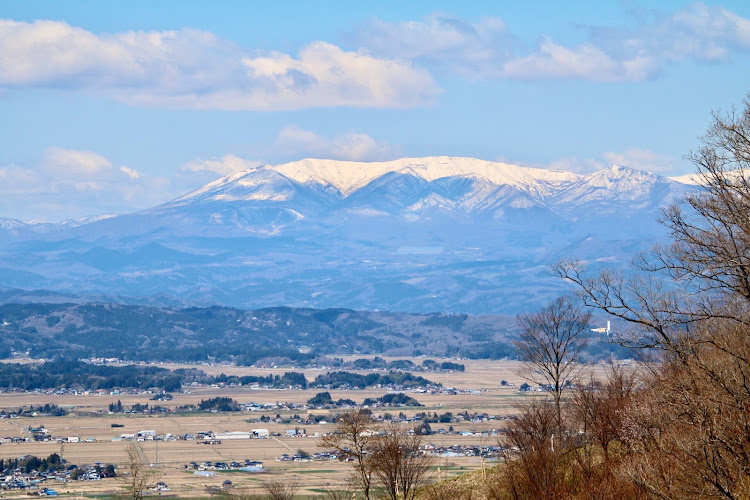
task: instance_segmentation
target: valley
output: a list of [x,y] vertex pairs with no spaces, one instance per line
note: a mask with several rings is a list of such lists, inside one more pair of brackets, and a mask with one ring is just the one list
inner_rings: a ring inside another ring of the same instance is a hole
[[[172,495],[202,497],[213,487],[220,488],[225,480],[231,479],[234,491],[260,492],[261,481],[270,479],[297,480],[304,493],[320,494],[322,489],[341,487],[352,466],[348,463],[323,458],[280,461],[282,455],[295,456],[301,450],[312,457],[327,450],[319,446],[319,436],[332,430],[331,418],[338,410],[308,408],[305,403],[320,390],[278,390],[253,387],[204,387],[185,388],[159,404],[171,410],[217,396],[229,397],[243,403],[252,401],[262,408],[255,411],[208,413],[172,412],[146,415],[108,412],[109,405],[119,400],[124,407],[152,403],[150,394],[109,394],[2,393],[0,410],[51,403],[72,410],[67,416],[55,417],[43,416],[0,419],[0,458],[7,459],[29,454],[44,457],[56,452],[70,463],[81,466],[98,462],[124,465],[129,440],[120,438],[145,430],[154,431],[160,440],[136,441],[156,474],[153,479],[167,483]],[[453,421],[430,424],[432,434],[424,436],[424,445],[436,456],[432,476],[445,478],[496,462],[496,455],[489,450],[496,447],[507,416],[514,411],[513,406],[521,396],[517,388],[524,382],[517,374],[520,365],[512,361],[460,360],[467,368],[462,372],[430,373],[435,381],[460,390],[463,394],[430,394],[409,392],[423,407],[372,408],[373,416],[406,420],[403,425],[414,426],[420,421],[415,415],[427,412],[454,415]],[[121,489],[117,479],[105,479],[98,481],[79,481],[57,484],[43,484],[63,494],[88,496],[113,493]],[[200,369],[211,375],[263,376],[283,374],[287,370],[217,365],[172,365],[169,369],[188,368]],[[257,428],[268,429],[269,438],[221,439],[219,444],[202,445],[195,440],[175,440],[175,436],[196,435],[201,432],[250,432]],[[199,476],[185,466],[193,463],[246,461],[263,461],[263,473],[208,468],[215,475]],[[334,398],[350,398],[358,402],[387,394],[387,389],[370,388],[363,390],[330,390]],[[29,427],[44,427],[52,438],[49,442],[6,442],[11,437],[25,438]],[[324,371],[309,368],[301,370],[310,381]],[[458,414],[483,414],[487,417],[465,420]],[[421,358],[387,358],[388,362],[405,359],[419,365]],[[490,457],[483,459],[474,449],[486,450]],[[290,436],[288,431],[299,432],[299,436]],[[66,442],[73,437],[80,442]],[[315,417],[324,421],[314,423]]]

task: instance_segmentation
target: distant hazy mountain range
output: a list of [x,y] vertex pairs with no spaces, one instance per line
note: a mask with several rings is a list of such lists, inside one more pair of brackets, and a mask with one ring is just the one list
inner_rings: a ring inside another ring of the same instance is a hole
[[284,305],[424,312],[512,313],[537,306],[562,290],[562,283],[547,274],[547,266],[562,257],[575,257],[598,263],[621,263],[667,236],[655,220],[661,207],[695,187],[689,179],[671,179],[617,165],[590,175],[530,168],[466,158],[435,157],[368,163],[309,159],[276,166],[267,165],[230,175],[163,205],[128,215],[98,217],[55,224],[28,223],[0,218],[0,287],[49,290],[64,293],[133,297],[154,303],[160,296],[172,306],[175,301],[199,305],[219,304],[248,308]]

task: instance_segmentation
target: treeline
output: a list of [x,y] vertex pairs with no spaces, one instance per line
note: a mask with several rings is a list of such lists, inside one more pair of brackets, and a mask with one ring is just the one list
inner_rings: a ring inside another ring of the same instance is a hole
[[[202,379],[202,383],[213,384],[224,384],[249,385],[256,384],[266,387],[276,388],[299,387],[303,389],[307,389],[307,381],[303,373],[297,372],[287,372],[282,375],[254,376],[238,376],[221,374],[215,377],[206,377]],[[190,382],[186,379],[186,383]]]
[[423,406],[415,399],[403,393],[390,393],[378,398],[366,398],[361,405],[366,406],[391,407],[399,407],[403,406],[416,407]]
[[390,372],[386,374],[372,373],[364,375],[346,371],[336,371],[318,375],[312,382],[308,382],[302,372],[286,372],[282,375],[254,376],[241,376],[221,374],[214,377],[206,375],[203,371],[195,369],[179,369],[174,372],[182,377],[184,383],[188,384],[195,381],[204,384],[225,384],[246,385],[257,384],[264,387],[279,388],[298,387],[304,389],[311,387],[318,387],[332,389],[336,389],[345,387],[362,389],[378,385],[401,386],[406,388],[442,385],[419,376],[406,372]]
[[337,400],[334,400],[328,391],[318,393],[307,401],[307,406],[322,407],[320,406],[333,407],[341,407],[343,406],[352,407],[356,406],[356,402],[347,398],[341,398]]
[[[53,453],[46,458],[41,458],[31,455],[27,455],[21,458],[0,459],[0,473],[5,474],[18,470],[24,473],[29,474],[34,471],[42,473],[49,473],[61,471],[70,471],[70,479],[75,480],[84,475],[85,471],[76,465],[70,465],[56,453]],[[116,467],[112,464],[102,465],[98,463],[93,466],[94,471],[101,477],[116,477]]]
[[[378,398],[367,398],[363,401],[362,406],[393,407],[399,407],[403,406],[416,407],[423,406],[415,399],[402,393],[390,393]],[[318,393],[307,401],[308,406],[321,407],[356,407],[357,403],[353,400],[346,398],[334,400],[328,391]]]
[[116,403],[109,403],[109,412],[114,413],[144,413],[148,414],[159,413],[165,413],[171,410],[159,405],[154,405],[150,407],[149,404],[137,403],[131,405],[130,409],[126,410],[119,399]]
[[457,363],[446,361],[439,363],[433,360],[427,359],[422,362],[422,366],[426,369],[432,371],[452,371],[465,372],[465,365]]
[[446,354],[455,355],[470,359],[496,359],[515,358],[517,353],[512,344],[505,342],[485,342],[461,348],[456,348],[454,351]]
[[237,401],[229,397],[216,397],[205,400],[201,400],[198,406],[198,411],[215,411],[228,412],[241,411],[241,407]]
[[[264,387],[279,388],[297,387],[303,389],[314,387],[334,389],[345,387],[362,389],[374,386],[400,386],[406,388],[442,385],[407,372],[372,373],[365,375],[344,371],[331,372],[317,376],[310,384],[303,373],[291,371],[280,375],[256,376],[240,376],[221,374],[217,376],[210,376],[198,369],[179,369],[172,371],[160,367],[135,365],[117,366],[91,364],[76,360],[48,361],[38,365],[9,363],[0,365],[0,389],[9,390],[64,389],[78,390],[156,389],[163,393],[180,391],[183,385],[194,383],[205,384],[248,385],[257,384]],[[123,411],[121,407],[109,411]],[[162,395],[161,399],[169,399]]]
[[105,366],[86,363],[76,360],[57,360],[44,362],[40,365],[8,363],[0,364],[0,388],[6,390],[66,389],[84,390],[136,388],[140,389],[155,388],[171,392],[179,390],[182,384],[181,376],[161,367],[139,366],[135,365],[125,366]]
[[68,410],[55,404],[46,403],[48,404],[36,406],[32,405],[28,408],[22,407],[14,411],[0,410],[0,417],[7,417],[11,415],[24,417],[43,416],[63,416],[68,414]]
[[416,371],[465,371],[465,365],[447,361],[440,363],[431,359],[424,359],[420,365],[408,359],[396,360],[389,362],[378,355],[371,359],[365,358],[359,358],[349,362],[341,363],[342,367],[361,370],[378,369]]
[[390,372],[386,374],[372,373],[365,375],[344,371],[336,371],[318,375],[310,385],[310,387],[318,387],[331,389],[346,388],[362,389],[378,385],[385,386],[397,385],[406,388],[433,386],[438,386],[442,385],[418,376],[405,372]]
[[64,462],[57,453],[53,453],[46,458],[41,459],[35,456],[28,455],[21,458],[0,459],[0,472],[20,470],[27,474],[33,471],[42,472],[50,472],[65,469]]

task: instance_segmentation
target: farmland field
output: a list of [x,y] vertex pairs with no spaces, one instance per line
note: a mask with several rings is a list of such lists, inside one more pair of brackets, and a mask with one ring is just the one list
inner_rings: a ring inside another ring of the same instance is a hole
[[[80,442],[21,442],[0,444],[0,459],[15,458],[30,454],[42,458],[57,452],[72,464],[83,465],[98,462],[120,465],[125,463],[130,442],[118,439],[123,435],[150,429],[158,434],[182,435],[210,431],[215,433],[249,431],[258,428],[268,429],[271,437],[260,439],[224,439],[218,444],[199,444],[195,440],[143,441],[138,443],[157,479],[168,484],[170,494],[182,496],[201,496],[206,494],[206,486],[220,487],[228,478],[235,489],[259,490],[262,481],[272,477],[299,481],[302,491],[312,494],[344,482],[351,465],[337,461],[277,461],[283,454],[294,455],[300,450],[312,454],[320,450],[317,436],[330,431],[333,425],[324,423],[306,424],[279,422],[297,415],[303,418],[308,414],[327,415],[329,410],[294,408],[219,413],[175,412],[153,415],[108,412],[109,405],[119,400],[126,409],[135,404],[157,404],[172,409],[217,396],[230,397],[241,403],[284,403],[301,405],[322,389],[294,390],[259,389],[244,387],[193,387],[175,395],[172,401],[149,401],[151,394],[82,394],[0,393],[0,409],[8,410],[24,406],[52,404],[74,408],[69,415],[58,417],[0,418],[0,437],[24,437],[27,428],[44,426],[55,437],[78,437]],[[517,374],[519,363],[510,361],[465,360],[466,371],[424,373],[425,378],[465,391],[459,394],[411,394],[425,407],[415,408],[373,408],[374,415],[405,413],[408,417],[417,412],[488,413],[494,420],[430,424],[433,431],[453,429],[454,433],[425,435],[424,443],[439,446],[487,446],[497,444],[497,435],[490,432],[504,426],[502,417],[509,415],[519,395],[516,387],[524,381]],[[210,476],[200,476],[184,467],[190,462],[243,462],[247,460],[264,462],[264,472],[216,471]],[[59,493],[84,494],[100,494],[120,490],[118,479],[106,479],[99,481],[80,481],[54,485]],[[444,478],[483,466],[480,459],[476,457],[453,456],[436,458],[434,474]],[[200,369],[210,374],[264,375],[281,374],[289,369],[265,369],[244,367],[200,365]],[[386,394],[386,389],[369,388],[365,390],[330,390],[333,399],[349,398],[358,402]],[[310,380],[324,371],[317,369],[298,369]],[[295,429],[304,432],[304,437],[287,436],[286,431]],[[258,422],[261,416],[271,417],[271,422]],[[170,369],[189,365],[163,365]],[[470,434],[460,435],[461,431],[475,431]],[[505,379],[510,385],[500,386]]]

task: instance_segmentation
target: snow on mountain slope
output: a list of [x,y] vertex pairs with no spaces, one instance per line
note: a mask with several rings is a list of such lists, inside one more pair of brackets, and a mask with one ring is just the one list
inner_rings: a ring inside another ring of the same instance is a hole
[[[469,158],[439,157],[428,157],[369,163],[346,161],[307,159],[275,166],[266,165],[233,174],[220,179],[171,202],[176,205],[194,202],[245,201],[288,201],[297,196],[302,185],[314,192],[333,194],[358,200],[380,198],[384,197],[403,206],[408,206],[419,200],[410,199],[425,187],[423,182],[417,186],[411,179],[418,179],[435,186],[436,193],[458,202],[458,196],[439,192],[440,181],[445,179],[454,184],[454,180],[462,181],[466,202],[463,207],[468,209],[480,199],[486,203],[487,193],[494,191],[496,186],[509,186],[526,195],[522,205],[551,204],[576,204],[593,201],[636,200],[647,196],[658,185],[668,189],[669,184],[677,185],[678,181],[616,165],[602,171],[586,176],[566,171],[538,169]],[[434,191],[429,188],[424,197],[428,196]],[[399,204],[398,196],[406,197]],[[465,188],[473,182],[475,187]]]
[[43,234],[55,232],[78,227],[94,222],[114,217],[114,215],[107,214],[107,215],[90,216],[72,219],[67,219],[57,223],[44,222],[38,221],[21,221],[16,219],[0,218],[0,232],[5,232],[17,236],[23,233],[32,234]]
[[453,157],[427,157],[425,158],[407,158],[384,162],[373,162],[369,163],[345,161],[309,159],[266,168],[274,169],[289,178],[302,183],[314,183],[333,186],[343,194],[347,196],[376,179],[390,172],[416,175],[429,182],[442,178],[469,176],[481,178],[499,185],[511,185],[526,189],[537,195],[548,195],[553,192],[558,184],[572,182],[579,179],[580,175],[569,172],[521,167],[509,164],[469,158]]
[[536,306],[559,291],[559,284],[546,273],[549,263],[566,256],[594,262],[622,262],[666,237],[665,230],[654,222],[656,209],[693,186],[618,165],[589,175],[529,168],[468,158],[434,157],[365,163],[310,159],[274,166],[261,166],[227,176],[172,201],[147,210],[102,220],[45,226],[0,219],[0,285],[139,296],[166,294],[174,298],[244,307],[283,305],[424,311],[481,312],[513,312]]
[[265,166],[261,166],[226,176],[208,184],[181,197],[167,204],[170,205],[180,205],[189,202],[236,201],[242,200],[246,201],[257,200],[286,201],[294,195],[294,187],[289,179]]
[[[554,218],[589,219],[621,211],[628,213],[645,210],[644,217],[653,219],[652,210],[665,204],[690,187],[660,176],[616,165],[588,176],[562,171],[530,168],[469,158],[429,157],[370,163],[311,159],[274,166],[264,165],[224,177],[173,201],[144,212],[154,214],[172,214],[173,220],[189,221],[197,232],[208,223],[214,235],[220,226],[253,234],[278,234],[301,221],[327,221],[335,226],[342,213],[403,217],[411,221],[447,216],[467,220],[475,215],[480,219],[500,220],[512,211],[539,210]],[[161,216],[161,228],[170,226]]]
[[692,173],[694,174],[688,174],[686,175],[669,177],[670,180],[683,184],[688,185],[700,185],[703,183],[701,178],[699,174]]
[[650,173],[616,165],[609,168],[587,176],[569,185],[557,196],[548,201],[566,212],[584,204],[596,203],[603,207],[612,207],[626,203],[635,208],[656,207],[670,201],[685,189],[684,185],[672,180]]
[[[668,178],[669,179],[682,184],[700,186],[707,184],[709,182],[710,176],[706,177],[706,174],[702,173],[693,173],[685,175]],[[743,183],[750,179],[750,172],[746,170],[739,169],[735,170],[729,170],[723,173],[727,179],[732,179],[739,183]]]

